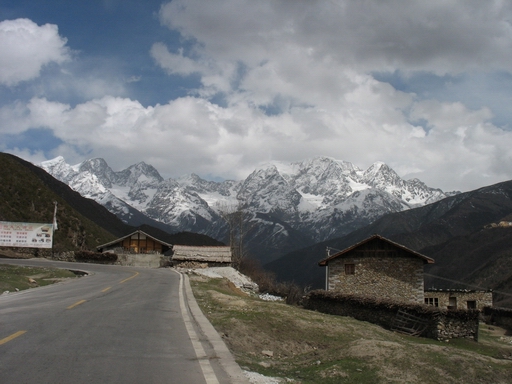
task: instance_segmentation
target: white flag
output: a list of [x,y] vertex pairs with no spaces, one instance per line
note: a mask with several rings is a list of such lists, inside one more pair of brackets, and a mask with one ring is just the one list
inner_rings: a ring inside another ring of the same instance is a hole
[[55,206],[54,210],[53,225],[53,229],[54,231],[58,229],[57,220],[57,204],[58,206],[57,202],[54,202]]

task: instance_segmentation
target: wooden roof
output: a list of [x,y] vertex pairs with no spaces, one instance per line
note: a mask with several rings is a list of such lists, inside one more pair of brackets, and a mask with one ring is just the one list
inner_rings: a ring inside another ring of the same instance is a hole
[[228,246],[196,246],[174,245],[172,260],[181,261],[215,262],[222,262],[229,263],[232,261],[231,256],[231,248]]
[[165,242],[154,237],[140,230],[136,230],[136,231],[122,237],[110,242],[96,247],[96,249],[100,249],[123,241],[124,239],[129,238],[136,234],[141,234],[146,236],[146,237],[151,239],[161,244],[169,247],[173,247],[173,245]]
[[379,235],[375,234],[364,240],[351,246],[324,259],[319,262],[319,266],[327,266],[330,261],[336,258],[344,256],[347,253],[373,240],[378,239],[386,242],[414,256],[424,260],[425,263],[432,264],[434,263],[434,259],[421,254],[406,247],[402,245],[385,238]]

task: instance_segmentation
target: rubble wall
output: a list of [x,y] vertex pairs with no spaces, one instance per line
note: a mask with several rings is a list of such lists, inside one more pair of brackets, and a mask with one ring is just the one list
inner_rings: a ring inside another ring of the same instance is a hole
[[424,326],[420,336],[440,340],[447,340],[455,338],[467,338],[478,341],[478,333],[480,310],[448,310],[425,305],[413,304],[387,300],[376,300],[372,298],[342,295],[338,292],[318,290],[309,293],[304,299],[304,308],[330,314],[344,316],[349,316],[362,321],[367,321],[381,326],[387,329],[394,329],[398,312],[403,311],[422,320]]

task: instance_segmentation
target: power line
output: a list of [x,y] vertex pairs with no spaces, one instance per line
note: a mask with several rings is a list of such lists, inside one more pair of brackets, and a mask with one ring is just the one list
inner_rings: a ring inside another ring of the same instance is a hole
[[[426,273],[424,273],[424,276],[432,277],[438,279],[454,283],[462,284],[466,286],[475,288],[476,289],[488,291],[490,289],[476,285],[472,284],[470,284],[456,280],[451,279],[438,276]],[[511,293],[504,292],[502,291],[492,290],[492,292],[507,296],[511,296],[512,297]]]

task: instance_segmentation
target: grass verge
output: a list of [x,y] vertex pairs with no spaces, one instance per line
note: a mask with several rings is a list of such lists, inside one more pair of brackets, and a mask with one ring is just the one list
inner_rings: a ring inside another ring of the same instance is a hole
[[475,383],[510,383],[512,375],[512,337],[506,335],[504,330],[481,325],[479,344],[469,340],[457,340],[442,342],[412,337],[388,331],[376,325],[349,318],[323,314],[276,302],[267,302],[239,291],[233,284],[224,279],[212,279],[192,274],[190,279],[196,300],[204,313],[222,337],[241,367],[268,376],[285,378],[292,383],[440,383],[454,382]]
[[73,272],[66,270],[54,268],[28,267],[12,265],[4,265],[0,264],[0,292],[22,290],[48,285],[63,280],[61,279],[73,278],[77,276]]

